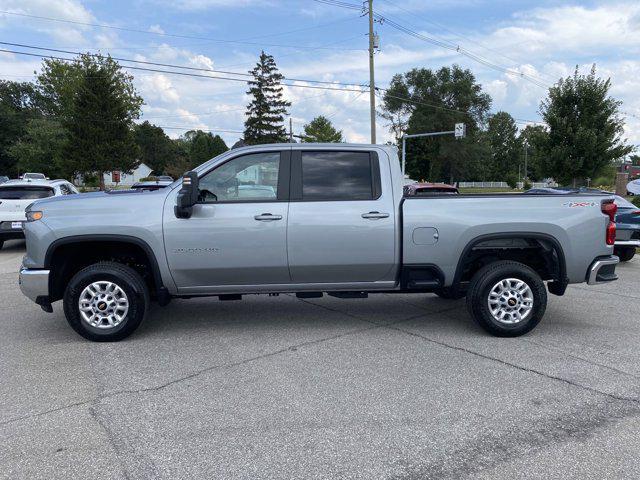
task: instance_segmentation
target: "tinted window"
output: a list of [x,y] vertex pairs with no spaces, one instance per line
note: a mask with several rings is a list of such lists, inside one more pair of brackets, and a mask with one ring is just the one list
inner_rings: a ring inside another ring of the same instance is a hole
[[277,201],[278,176],[280,164],[280,152],[266,152],[241,156],[223,164],[199,179],[199,201],[204,202],[271,201]]
[[36,199],[46,198],[54,195],[53,189],[49,187],[17,187],[6,187],[0,188],[0,199],[15,199],[19,200]]
[[302,200],[365,200],[373,198],[372,181],[372,167],[369,152],[337,152],[330,151],[326,152],[301,152],[302,166]]

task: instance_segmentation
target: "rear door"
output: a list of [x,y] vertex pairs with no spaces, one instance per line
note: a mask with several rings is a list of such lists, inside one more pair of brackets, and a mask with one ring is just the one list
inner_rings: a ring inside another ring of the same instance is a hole
[[294,150],[292,155],[291,178],[291,193],[288,224],[288,255],[291,278],[293,283],[340,283],[389,281],[394,274],[395,258],[395,213],[389,165],[387,158],[380,159],[375,151],[358,150]]

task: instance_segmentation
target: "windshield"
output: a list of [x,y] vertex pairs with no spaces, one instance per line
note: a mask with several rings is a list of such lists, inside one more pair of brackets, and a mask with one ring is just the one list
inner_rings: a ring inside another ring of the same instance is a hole
[[39,186],[8,186],[6,187],[0,187],[0,199],[11,200],[16,200],[39,199],[50,197],[54,195],[53,189],[49,187]]

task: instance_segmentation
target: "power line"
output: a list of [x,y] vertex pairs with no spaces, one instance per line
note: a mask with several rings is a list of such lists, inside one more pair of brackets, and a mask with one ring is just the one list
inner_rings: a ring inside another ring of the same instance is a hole
[[354,49],[297,45],[275,44],[268,44],[257,42],[251,42],[239,40],[218,39],[214,38],[190,35],[158,32],[111,25],[76,21],[56,18],[29,14],[6,11],[0,11],[0,14],[4,14],[55,22],[100,28],[112,29],[121,31],[166,37],[179,38],[202,40],[213,43],[219,43],[240,44],[267,47],[319,50],[344,50],[362,51],[365,49]]
[[[133,63],[156,66],[175,68],[193,71],[200,71],[248,77],[254,77],[249,73],[229,71],[205,68],[155,62],[139,60],[135,60],[119,57],[110,56],[117,61]],[[51,52],[62,53],[76,55],[81,55],[81,52],[66,50],[23,44],[0,41],[0,45],[5,45],[46,51]],[[313,83],[334,85],[347,86],[359,86],[362,84],[315,80],[294,78],[285,77],[286,80]],[[104,57],[104,55],[87,53],[83,55],[88,55],[92,57]]]
[[[236,78],[221,76],[217,76],[183,72],[153,68],[142,67],[126,65],[124,68],[135,70],[159,73],[163,73],[188,77],[233,81],[246,83],[247,79]],[[303,85],[287,83],[280,83],[285,86],[293,88],[302,88],[328,90],[360,92],[363,90],[361,89],[323,86],[319,85]],[[74,62],[75,59],[54,56],[34,53],[24,52],[6,49],[0,49],[0,52],[10,53],[18,55],[22,55],[41,58],[46,58],[68,62]],[[73,54],[81,55],[80,51]],[[171,66],[175,68],[182,68],[179,66]]]

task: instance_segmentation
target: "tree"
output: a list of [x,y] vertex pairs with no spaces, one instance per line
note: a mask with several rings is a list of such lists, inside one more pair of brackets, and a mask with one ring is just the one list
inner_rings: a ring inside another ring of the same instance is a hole
[[280,83],[284,77],[279,73],[273,57],[262,51],[258,62],[255,68],[248,73],[253,74],[253,79],[248,81],[249,89],[247,93],[253,97],[247,108],[244,137],[245,144],[251,145],[282,142],[286,141],[286,130],[283,123],[288,107],[292,104],[284,99],[282,87]]
[[9,150],[26,132],[29,121],[42,115],[42,98],[34,84],[26,82],[16,82],[0,80],[0,175],[16,176],[19,172],[16,159]]
[[41,90],[47,99],[47,107],[54,113],[61,116],[61,123],[67,133],[67,141],[64,150],[66,170],[84,174],[96,174],[100,181],[100,188],[104,188],[103,173],[116,170],[128,172],[134,169],[139,164],[138,149],[133,136],[133,120],[139,117],[142,99],[136,92],[132,82],[133,77],[122,70],[119,64],[110,57],[96,56],[85,54],[80,56],[72,63],[65,63],[59,60],[45,60],[43,70],[38,79]]
[[227,146],[223,139],[218,135],[214,135],[210,132],[204,132],[200,130],[195,131],[190,131],[185,134],[185,138],[189,143],[189,157],[192,168],[201,164],[228,150]]
[[312,143],[339,143],[343,142],[342,132],[335,129],[330,120],[323,116],[318,116],[309,123],[304,126],[304,136],[302,140],[303,142]]
[[43,117],[29,120],[23,136],[9,148],[9,154],[15,159],[18,170],[22,172],[42,172],[52,178],[63,178],[72,179],[74,172],[68,170],[69,164],[65,161],[64,150],[67,140],[67,134],[60,122],[52,118]]
[[489,119],[487,133],[487,140],[489,144],[491,157],[490,174],[493,180],[500,180],[504,178],[509,174],[515,174],[518,170],[522,148],[519,140],[517,136],[518,130],[513,117],[507,112],[499,111]]
[[465,122],[467,130],[467,139],[455,140],[452,136],[432,137],[421,139],[413,139],[407,142],[407,171],[414,179],[437,179],[472,178],[482,175],[481,168],[474,172],[470,169],[476,166],[481,166],[480,158],[485,150],[479,139],[479,131],[485,125],[491,104],[491,98],[482,89],[471,72],[455,65],[451,67],[443,67],[436,71],[428,69],[414,69],[404,74],[395,74],[384,95],[381,116],[390,122],[390,128],[399,141],[402,134],[448,131],[453,130],[454,123]]
[[524,152],[526,149],[527,167],[527,178],[535,180],[542,180],[546,176],[543,170],[545,144],[547,140],[548,133],[544,126],[540,125],[527,125],[520,133],[519,139]]
[[609,96],[611,85],[610,79],[604,80],[596,77],[595,64],[588,75],[580,75],[577,66],[574,75],[561,80],[549,89],[547,98],[541,102],[540,113],[547,125],[549,132],[545,146],[545,154],[542,168],[545,174],[553,177],[561,183],[570,183],[574,185],[588,177],[593,179],[614,161],[622,158],[633,150],[622,137],[624,122],[618,110],[622,103]]
[[150,167],[156,174],[163,174],[167,165],[174,159],[176,147],[173,141],[167,136],[162,128],[145,121],[141,124],[135,125],[134,130],[135,140],[140,152],[140,161]]

